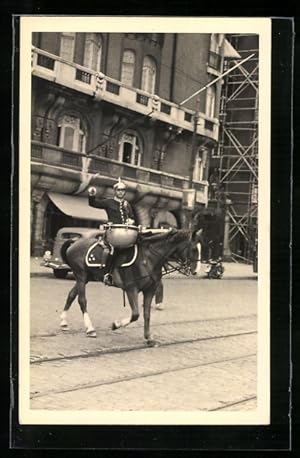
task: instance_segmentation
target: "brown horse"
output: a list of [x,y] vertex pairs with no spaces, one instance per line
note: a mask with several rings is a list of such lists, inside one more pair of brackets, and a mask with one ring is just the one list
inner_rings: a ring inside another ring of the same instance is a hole
[[[167,233],[144,236],[140,236],[138,243],[138,252],[135,262],[127,267],[122,267],[126,257],[126,252],[119,252],[116,257],[112,274],[113,280],[113,285],[125,291],[131,308],[131,316],[113,322],[112,326],[113,330],[126,326],[139,318],[138,292],[143,292],[144,334],[144,338],[149,345],[154,345],[155,343],[150,334],[150,320],[151,302],[161,280],[163,264],[170,258],[175,259],[185,267],[191,266],[198,255],[195,242],[192,234],[186,231],[178,230],[172,230]],[[71,246],[69,240],[62,248],[62,257],[70,266],[77,282],[69,292],[62,314],[60,326],[64,330],[68,330],[67,313],[77,295],[83,318],[87,336],[96,338],[96,332],[87,311],[86,284],[91,280],[103,281],[103,274],[99,268],[87,267],[85,262],[86,254],[90,246],[95,242],[94,238],[76,240]]]

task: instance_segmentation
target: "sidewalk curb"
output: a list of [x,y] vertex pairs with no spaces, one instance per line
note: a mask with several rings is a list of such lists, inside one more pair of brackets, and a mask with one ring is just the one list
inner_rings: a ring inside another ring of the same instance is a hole
[[[177,275],[163,276],[163,280],[175,280],[173,279],[180,280],[209,280],[205,274],[186,276],[178,274]],[[257,280],[257,275],[253,274],[254,275],[228,275],[227,277],[225,273],[221,279],[210,279],[211,281],[238,280]],[[31,272],[30,275],[31,278],[51,278],[56,279],[51,272]],[[66,278],[61,280],[71,280],[75,281],[75,278],[66,277]]]
[[[257,280],[259,274],[252,272],[252,266],[250,265],[235,263],[227,263],[223,263],[224,267],[224,273],[222,279],[211,279],[212,281],[215,280]],[[43,266],[41,259],[31,258],[30,263],[30,278],[52,278],[56,280],[60,280],[55,278],[51,269]],[[187,276],[176,272],[164,275],[163,278],[165,280],[173,279],[184,280],[193,280],[208,279],[206,274],[204,271],[204,264],[199,273],[199,274]],[[70,274],[67,277],[67,279],[73,279]]]

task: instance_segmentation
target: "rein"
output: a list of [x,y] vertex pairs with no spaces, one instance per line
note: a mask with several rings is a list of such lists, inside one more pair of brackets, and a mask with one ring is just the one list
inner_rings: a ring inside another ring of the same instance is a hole
[[[168,254],[167,256],[166,254],[162,259],[166,259],[163,263],[163,268],[164,266],[165,272],[161,274],[163,276],[173,272],[178,272],[188,277],[191,273],[191,269],[189,263],[188,256],[183,262],[182,260],[176,261],[179,265],[179,267],[174,266],[171,262],[167,260]],[[149,246],[149,251],[156,255],[160,255],[160,253],[154,249],[152,245]],[[165,268],[165,264],[171,268],[167,269]]]
[[[164,276],[174,272],[178,272],[185,276],[190,276],[190,268],[183,263],[178,265],[178,267],[173,264],[169,261],[166,261],[163,267],[165,271],[162,274],[162,276]],[[166,265],[170,268],[166,268],[165,266]]]

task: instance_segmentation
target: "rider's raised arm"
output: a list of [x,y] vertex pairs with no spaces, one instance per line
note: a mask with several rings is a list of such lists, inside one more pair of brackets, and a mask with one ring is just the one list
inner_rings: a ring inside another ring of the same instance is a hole
[[91,206],[97,208],[107,208],[107,199],[101,199],[97,198],[97,194],[96,189],[95,187],[90,187],[88,191],[88,200],[89,206]]
[[107,208],[108,204],[107,199],[97,199],[97,196],[90,196],[89,194],[89,201],[88,199],[89,206],[95,207],[96,208],[100,208],[104,209]]

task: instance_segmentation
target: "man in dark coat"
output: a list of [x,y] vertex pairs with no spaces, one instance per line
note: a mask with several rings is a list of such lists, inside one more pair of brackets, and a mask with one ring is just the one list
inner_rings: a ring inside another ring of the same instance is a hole
[[[126,189],[126,184],[120,180],[114,185],[115,196],[112,198],[105,198],[105,199],[97,197],[97,191],[95,187],[90,187],[88,190],[89,205],[96,208],[106,209],[108,217],[108,222],[115,224],[128,224],[132,225],[135,224],[135,217],[130,203],[125,199]],[[103,282],[108,285],[112,285],[112,277],[111,273],[113,265],[113,257],[110,253],[109,248],[104,251],[104,262],[107,272],[104,276]],[[105,243],[105,236],[104,241]]]
[[108,221],[114,224],[135,224],[135,219],[133,211],[131,206],[129,202],[125,199],[126,189],[126,185],[120,179],[114,186],[115,195],[114,198],[97,198],[97,192],[95,187],[90,187],[88,191],[89,195],[89,205],[93,207],[97,208],[106,209],[108,217]]
[[201,248],[201,263],[207,263],[211,261],[215,262],[222,259],[223,243],[223,217],[221,212],[211,209],[205,209],[196,215],[194,223],[198,231],[200,228],[202,231],[200,238]]

